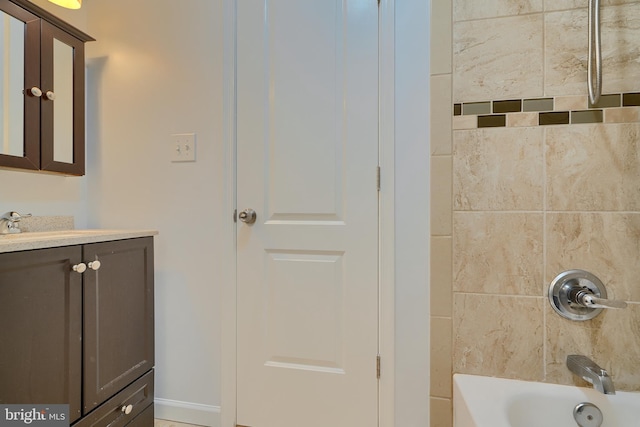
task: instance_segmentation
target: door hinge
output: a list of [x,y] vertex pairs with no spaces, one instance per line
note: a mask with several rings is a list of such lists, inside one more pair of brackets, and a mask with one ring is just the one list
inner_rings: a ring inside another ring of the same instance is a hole
[[377,355],[376,362],[376,373],[377,379],[380,379],[381,375],[381,356],[379,355]]
[[235,209],[233,213],[233,219],[234,223],[237,223],[237,209]]
[[380,191],[381,189],[381,168],[379,165],[377,168],[377,177],[376,179],[377,191]]

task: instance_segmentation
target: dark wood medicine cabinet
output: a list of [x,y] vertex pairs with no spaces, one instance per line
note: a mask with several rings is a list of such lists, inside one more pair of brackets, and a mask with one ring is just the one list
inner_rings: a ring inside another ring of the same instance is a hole
[[85,174],[85,95],[84,44],[95,39],[27,0],[0,0],[0,47],[5,53],[0,65],[0,167],[13,168],[81,176]]

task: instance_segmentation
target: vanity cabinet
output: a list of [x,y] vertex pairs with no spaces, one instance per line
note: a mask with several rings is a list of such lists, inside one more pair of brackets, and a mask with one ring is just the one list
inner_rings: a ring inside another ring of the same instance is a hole
[[70,404],[70,424],[78,427],[140,425],[153,426],[154,313],[153,302],[153,237],[142,237],[129,239],[17,252],[0,253],[0,395],[0,404]]
[[4,131],[0,134],[0,166],[54,172],[70,175],[85,175],[85,100],[84,43],[94,39],[27,0],[0,0],[0,45],[4,52],[4,58],[0,62],[1,102],[0,128]]

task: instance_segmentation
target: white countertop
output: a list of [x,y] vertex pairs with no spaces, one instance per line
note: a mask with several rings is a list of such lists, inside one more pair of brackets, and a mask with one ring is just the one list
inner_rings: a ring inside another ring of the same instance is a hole
[[115,230],[93,229],[74,229],[70,230],[49,231],[41,232],[25,232],[17,234],[12,234],[0,235],[0,253],[12,252],[37,249],[101,242],[151,236],[159,234],[156,230]]

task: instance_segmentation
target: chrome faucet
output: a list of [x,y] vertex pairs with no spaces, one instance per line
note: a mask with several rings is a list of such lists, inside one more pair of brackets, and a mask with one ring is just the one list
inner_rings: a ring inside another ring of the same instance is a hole
[[572,372],[593,385],[594,389],[605,394],[615,394],[615,390],[612,379],[606,371],[586,356],[578,355],[568,355],[566,363],[568,368]]
[[20,229],[19,224],[20,220],[23,218],[31,217],[31,214],[26,214],[22,215],[16,212],[12,211],[6,213],[0,217],[0,234],[12,234],[21,233],[22,230]]

